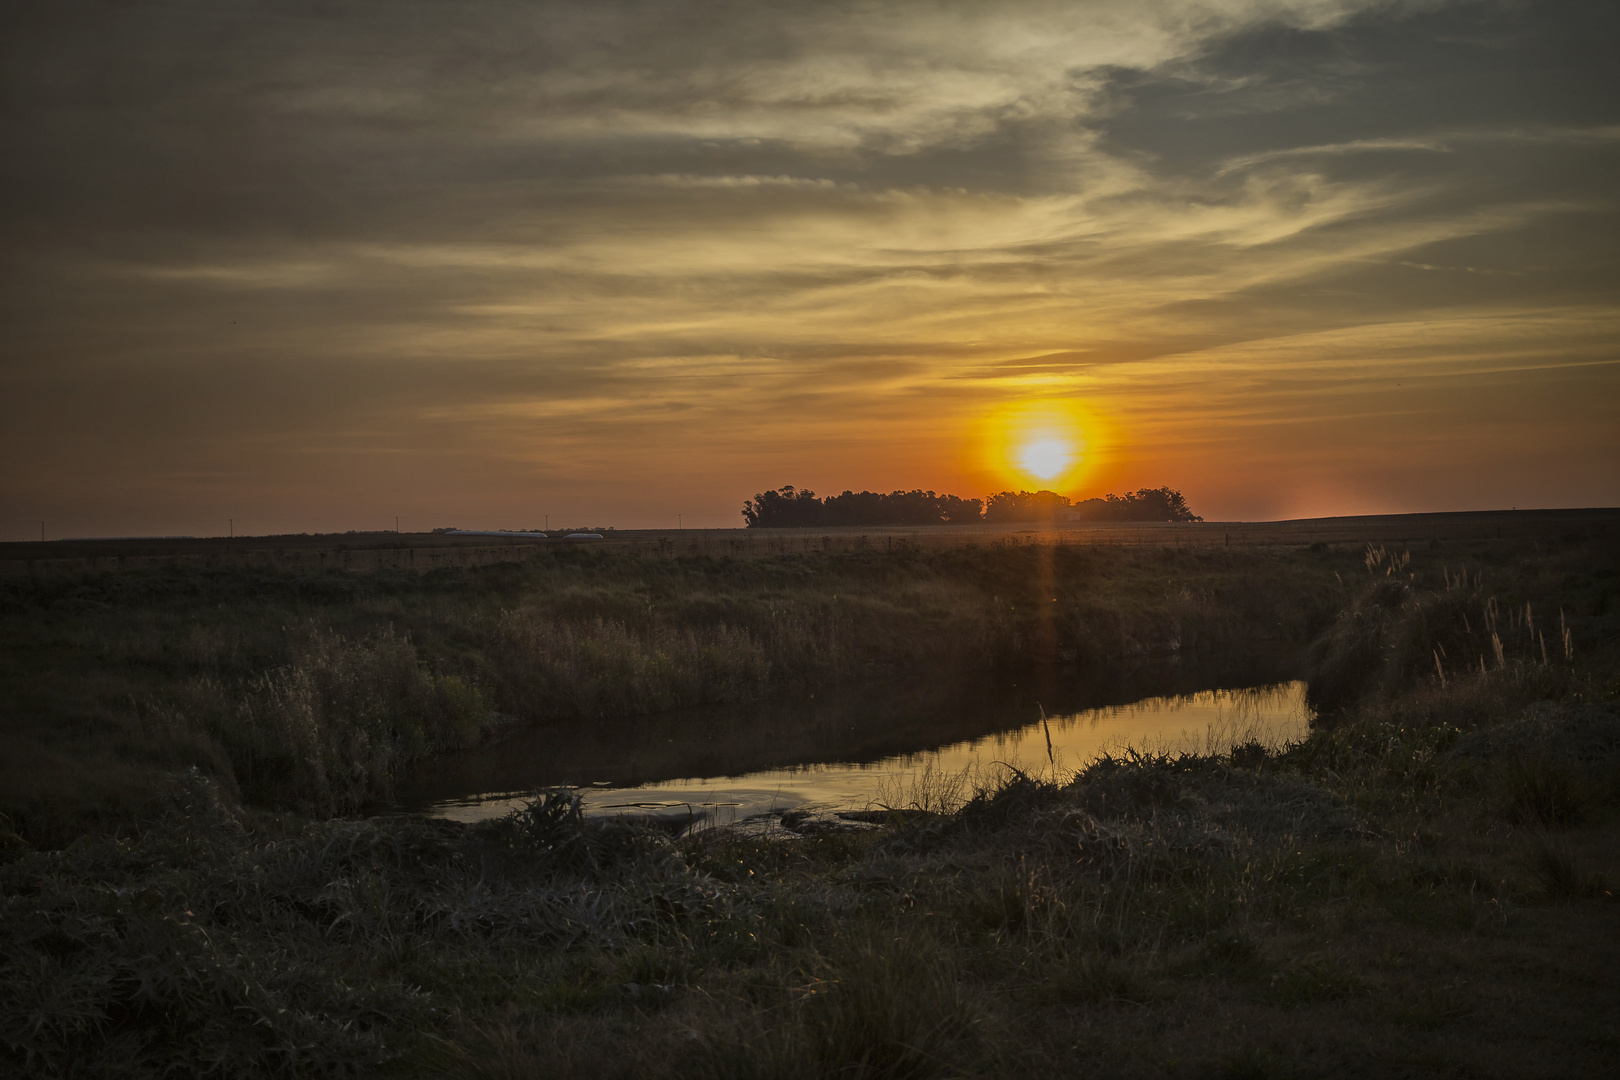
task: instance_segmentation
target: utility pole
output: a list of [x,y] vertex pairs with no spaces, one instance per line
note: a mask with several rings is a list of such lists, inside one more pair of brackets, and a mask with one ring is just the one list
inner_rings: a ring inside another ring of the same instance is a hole
[[[42,520],[40,526],[40,539],[43,543],[45,539],[45,524]],[[1498,531],[1500,535],[1500,530],[1498,530]]]
[[399,518],[400,517],[396,516],[396,526],[395,531],[397,535],[400,531],[399,524]]
[[232,518],[228,519],[229,523],[229,536],[234,539],[234,519]]
[[549,514],[544,515],[545,524],[545,528],[549,533]]
[[683,531],[684,527],[683,522],[683,518],[681,514],[678,514],[678,530]]

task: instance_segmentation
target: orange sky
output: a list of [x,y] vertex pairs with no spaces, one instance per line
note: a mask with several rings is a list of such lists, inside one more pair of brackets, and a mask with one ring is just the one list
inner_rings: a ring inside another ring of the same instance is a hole
[[1088,449],[1060,488],[1074,497],[1169,484],[1208,519],[1620,503],[1620,307],[1616,307],[1620,112],[1611,5],[1233,3],[627,4],[337,4],[320,19],[224,1],[195,10],[64,4],[18,19],[3,39],[11,91],[1,172],[5,335],[0,342],[0,538],[101,535],[245,532],[542,525],[737,526],[742,499],[787,482],[821,491],[926,487],[971,496],[1037,482],[987,464],[986,424],[1043,409],[1081,418]]

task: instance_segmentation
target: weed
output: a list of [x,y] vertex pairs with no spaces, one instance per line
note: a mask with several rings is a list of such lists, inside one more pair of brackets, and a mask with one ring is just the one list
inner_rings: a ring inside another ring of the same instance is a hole
[[[411,641],[390,631],[356,641],[319,629],[310,632],[292,663],[251,679],[234,714],[204,714],[200,722],[231,753],[244,794],[259,801],[328,813],[351,811],[364,802],[387,798],[400,767],[435,752],[476,743],[490,718],[490,709],[478,689],[457,676],[425,672]],[[219,697],[215,685],[205,680],[189,695],[193,701]]]
[[999,937],[1016,937],[1034,935],[1050,929],[1054,915],[1061,917],[1062,900],[1052,886],[1044,880],[1040,869],[1021,860],[1012,866],[999,865],[977,876],[971,888],[953,905],[963,926]]
[[906,815],[912,814],[928,816],[954,813],[964,805],[970,792],[977,787],[971,767],[953,773],[940,769],[930,760],[922,770],[905,774],[903,778],[884,780],[870,803],[873,807]]

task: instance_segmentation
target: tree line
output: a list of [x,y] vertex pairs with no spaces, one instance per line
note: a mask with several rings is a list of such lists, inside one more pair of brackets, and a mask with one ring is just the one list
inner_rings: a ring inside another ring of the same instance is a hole
[[1077,504],[1052,491],[1004,491],[979,500],[920,490],[889,492],[849,491],[822,499],[810,490],[789,486],[757,494],[743,504],[742,514],[749,528],[828,527],[835,526],[912,526],[982,522],[1005,523],[1071,521],[1133,521],[1137,522],[1202,521],[1188,506],[1181,492],[1165,487],[1083,500]]

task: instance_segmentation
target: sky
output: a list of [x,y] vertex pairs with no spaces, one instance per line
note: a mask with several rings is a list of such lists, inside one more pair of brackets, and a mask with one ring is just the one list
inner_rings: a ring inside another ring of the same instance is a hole
[[[742,500],[785,483],[822,492],[924,488],[970,496],[1050,485],[1073,498],[1170,485],[1209,520],[1620,503],[1620,4],[1181,0],[958,3],[503,2],[54,2],[7,5],[0,24],[0,537],[249,533],[367,529],[739,526]],[[1071,468],[1050,482],[1020,472],[1008,447],[1054,423],[1073,448]]]

